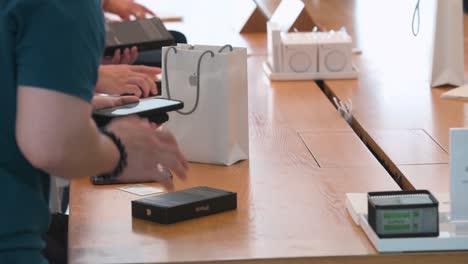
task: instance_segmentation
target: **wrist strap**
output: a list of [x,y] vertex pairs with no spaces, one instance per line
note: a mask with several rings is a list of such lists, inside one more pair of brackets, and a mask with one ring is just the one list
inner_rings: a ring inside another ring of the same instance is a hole
[[124,144],[123,144],[118,136],[114,133],[105,129],[106,128],[101,128],[100,130],[102,134],[103,134],[110,138],[114,143],[118,149],[120,156],[119,162],[115,168],[112,172],[99,175],[99,176],[103,178],[110,179],[118,177],[123,171],[127,166],[127,155]]

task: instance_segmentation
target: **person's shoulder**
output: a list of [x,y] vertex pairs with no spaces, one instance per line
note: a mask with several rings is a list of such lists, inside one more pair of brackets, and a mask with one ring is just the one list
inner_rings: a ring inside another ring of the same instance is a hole
[[41,8],[47,7],[48,4],[53,4],[54,0],[0,0],[0,1],[4,2],[8,2],[9,5],[13,8],[18,9],[21,11],[27,11],[29,8],[34,7],[34,8],[43,7]]
[[[58,14],[63,13],[63,4],[61,1],[51,0],[4,0],[10,3],[10,9],[16,14],[22,17],[32,18],[36,15],[41,15],[44,13],[50,13],[51,17]],[[66,0],[62,2],[68,2]]]
[[35,12],[40,10],[49,12],[53,14],[62,14],[66,17],[71,17],[78,12],[91,9],[100,9],[100,0],[0,0],[2,2],[9,2],[13,5],[25,12],[29,12],[32,16]]
[[57,26],[54,30],[59,30],[63,28],[67,28],[72,31],[86,26],[87,21],[91,14],[96,14],[103,11],[101,11],[100,0],[10,0],[16,2],[15,12],[18,16],[19,19],[24,21],[24,24],[38,23],[43,24],[53,24]]

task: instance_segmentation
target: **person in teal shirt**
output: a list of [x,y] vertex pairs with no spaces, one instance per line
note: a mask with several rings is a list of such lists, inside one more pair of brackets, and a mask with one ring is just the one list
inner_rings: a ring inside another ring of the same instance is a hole
[[157,163],[173,171],[181,178],[185,178],[187,165],[171,132],[156,130],[146,121],[132,116],[112,122],[103,133],[99,131],[91,118],[92,107],[90,103],[98,75],[98,67],[104,45],[104,23],[101,2],[97,0],[0,0],[0,89],[3,101],[0,105],[0,177],[2,185],[0,192],[0,263],[47,263],[40,253],[44,246],[41,236],[47,231],[49,223],[48,198],[50,173],[70,179],[108,173],[125,181],[158,180],[167,188],[172,188],[172,180],[158,169]]

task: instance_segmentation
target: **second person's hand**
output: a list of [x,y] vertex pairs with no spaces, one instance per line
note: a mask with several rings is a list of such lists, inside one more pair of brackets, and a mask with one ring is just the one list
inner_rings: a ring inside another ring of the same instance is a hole
[[131,48],[126,48],[121,51],[120,49],[116,49],[114,53],[113,57],[103,57],[101,61],[101,64],[105,65],[112,64],[133,64],[136,60],[138,56],[138,49],[137,47],[133,47]]
[[155,83],[157,73],[161,73],[161,69],[156,67],[152,67],[137,65],[125,65],[101,65],[99,68],[99,75],[95,91],[96,93],[113,94],[130,94],[139,97],[146,97],[150,95],[155,95],[159,92]]
[[144,19],[148,15],[155,16],[154,12],[142,5],[131,0],[104,0],[103,3],[103,9],[108,12],[118,15],[121,19],[125,20],[129,20],[133,16],[138,19]]

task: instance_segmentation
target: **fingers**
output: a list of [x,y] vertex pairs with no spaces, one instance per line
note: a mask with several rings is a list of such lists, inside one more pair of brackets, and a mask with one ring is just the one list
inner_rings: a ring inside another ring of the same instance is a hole
[[120,64],[121,58],[121,54],[120,49],[116,49],[114,53],[114,55],[111,61],[112,64]]
[[148,75],[139,73],[135,73],[141,78],[142,78],[147,86],[145,88],[149,89],[144,91],[146,97],[150,95],[150,93],[153,94],[157,94],[157,86],[155,82],[154,78]]
[[165,167],[175,172],[178,177],[182,179],[186,179],[186,172],[188,169],[188,164],[184,156],[180,150],[178,146],[175,138],[170,132],[162,130],[155,131],[157,148],[155,148],[155,154],[158,158],[158,162]]
[[120,49],[116,49],[112,58],[110,62],[112,64],[133,64],[136,60],[138,56],[138,51],[137,47],[132,47],[131,49],[127,48],[124,49],[122,53]]
[[137,12],[133,15],[137,18],[135,19],[145,19],[146,17],[146,13],[144,12]]
[[[114,120],[107,126],[111,131],[115,131],[122,139],[127,148],[128,154],[128,169],[122,176],[122,181],[134,182],[152,180],[158,181],[165,189],[172,190],[174,186],[171,170],[175,175],[182,180],[186,180],[188,166],[186,161],[178,146],[175,138],[170,132],[159,129],[155,131],[155,125],[150,122],[146,119],[142,119],[134,116]],[[131,101],[136,99],[129,96],[122,99],[119,103]]]
[[139,98],[134,96],[113,97],[107,96],[94,96],[92,102],[93,107],[94,109],[98,109],[114,107],[127,104],[134,103],[139,101]]
[[156,123],[151,122],[151,127],[153,130],[157,130],[160,126],[161,128],[161,125]]
[[121,64],[130,64],[131,55],[130,54],[130,49],[126,48],[125,47],[123,54],[122,61],[121,59]]
[[143,97],[147,97],[151,89],[148,83],[145,79],[140,76],[133,76],[129,78],[128,82],[131,84],[137,85],[141,91]]
[[150,15],[156,16],[156,14],[152,11],[146,7],[144,6],[142,6],[143,10],[147,13],[152,14]]
[[158,172],[155,173],[155,177],[156,181],[160,182],[167,190],[173,190],[174,188],[173,179],[172,175],[169,170],[166,169],[159,164],[158,163],[156,167]]
[[155,82],[151,82],[151,94],[153,95],[157,95],[158,93],[158,88]]
[[112,101],[108,98],[110,97],[98,96],[94,96],[92,100],[92,105],[93,109],[100,109],[105,108],[112,107]]
[[157,67],[152,67],[141,65],[133,65],[131,69],[132,71],[148,75],[154,76],[161,73],[162,72],[161,68]]
[[143,94],[142,91],[138,85],[132,84],[126,84],[124,88],[125,89],[124,94],[132,94],[136,96],[137,97],[142,97]]
[[158,94],[158,88],[155,82],[156,78],[155,74],[156,75],[161,73],[161,69],[157,67],[151,67],[139,65],[135,66],[132,66],[131,70],[134,72],[146,75],[146,79],[148,79],[148,84],[150,87],[150,93],[154,95]]
[[159,133],[161,141],[162,140],[163,140],[171,145],[173,145],[173,154],[175,155],[179,162],[182,167],[186,170],[188,170],[188,163],[185,157],[179,148],[176,140],[174,136],[170,132],[163,130],[158,130],[157,133]]
[[119,99],[116,101],[114,106],[124,105],[128,104],[135,103],[139,102],[139,97],[135,96],[122,96],[117,98]]
[[163,177],[164,178],[158,178],[157,181],[161,183],[166,190],[170,191],[174,190],[174,186],[173,182],[171,178],[167,178]]
[[138,56],[138,48],[135,46],[131,48],[130,53],[130,60],[129,58],[130,63],[128,64],[133,64],[136,60]]
[[134,16],[138,19],[145,19],[147,14],[150,14],[154,16],[156,15],[150,10],[144,6],[139,4],[135,3],[132,8],[133,10],[132,12]]
[[131,61],[131,57],[130,50],[131,49],[125,48],[123,52],[122,60],[121,58],[120,64],[130,64],[134,62]]
[[[160,163],[165,167],[175,171],[176,172],[180,172],[182,177],[185,175],[185,172],[188,168],[188,164],[184,156],[180,150],[174,138],[168,139],[162,138],[157,135],[156,143],[158,147],[155,150],[157,157],[160,158]],[[155,132],[157,134],[161,131],[159,130]]]
[[182,160],[178,158],[178,155],[173,152],[159,152],[156,154],[158,158],[158,162],[164,167],[174,172],[178,178],[184,180],[188,177],[186,175],[187,169],[182,165]]
[[132,16],[131,12],[127,12],[123,11],[125,12],[119,12],[118,16],[123,20],[129,21],[130,19],[131,21],[131,16]]
[[128,81],[128,83],[136,85],[140,88],[144,97],[150,96],[148,95],[156,90],[157,92],[157,87],[153,80],[146,75],[138,73],[136,73],[130,77]]

